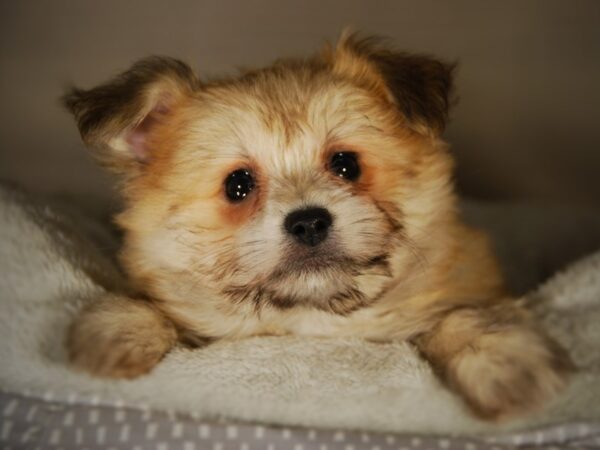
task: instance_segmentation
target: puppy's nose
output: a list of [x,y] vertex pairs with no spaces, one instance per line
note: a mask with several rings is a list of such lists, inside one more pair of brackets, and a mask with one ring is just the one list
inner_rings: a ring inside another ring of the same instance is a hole
[[327,236],[328,232],[333,220],[331,215],[326,209],[314,207],[312,208],[296,210],[288,214],[285,219],[284,224],[286,231],[302,244],[310,246],[315,246],[324,241]]

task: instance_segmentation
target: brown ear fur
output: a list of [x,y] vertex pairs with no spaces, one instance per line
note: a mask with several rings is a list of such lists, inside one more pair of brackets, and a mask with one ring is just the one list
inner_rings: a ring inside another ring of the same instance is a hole
[[380,38],[373,37],[361,38],[357,34],[344,33],[335,49],[327,49],[324,56],[332,61],[334,72],[348,75],[366,86],[380,91],[385,90],[385,95],[395,103],[412,128],[419,133],[438,135],[442,133],[445,127],[452,98],[452,78],[455,64],[448,64],[424,55],[417,55],[394,51],[384,46]]
[[136,63],[127,71],[108,82],[89,90],[71,88],[62,99],[64,105],[76,118],[81,135],[85,143],[95,151],[95,155],[103,164],[122,173],[132,166],[137,165],[142,157],[133,150],[128,134],[138,129],[142,134],[162,115],[166,114],[173,105],[185,95],[193,91],[198,83],[193,71],[183,62],[167,57],[149,57]]

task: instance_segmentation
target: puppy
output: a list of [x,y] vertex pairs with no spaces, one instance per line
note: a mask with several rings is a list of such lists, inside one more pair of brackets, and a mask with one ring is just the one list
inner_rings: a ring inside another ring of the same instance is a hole
[[442,379],[482,418],[499,419],[527,412],[553,398],[564,386],[571,366],[567,355],[537,327],[523,306],[507,296],[486,236],[459,221],[452,184],[453,160],[441,135],[446,124],[451,96],[453,66],[427,57],[392,51],[375,39],[346,34],[311,58],[281,60],[266,68],[246,71],[237,77],[202,82],[184,62],[155,56],[141,61],[110,82],[90,90],[74,89],[65,96],[65,103],[76,119],[83,139],[102,164],[120,175],[125,210],[115,218],[125,235],[120,259],[131,283],[131,293],[100,298],[82,312],[70,329],[67,346],[74,365],[101,376],[134,378],[151,370],[178,341],[197,343],[259,335],[359,336],[373,341],[410,340]]

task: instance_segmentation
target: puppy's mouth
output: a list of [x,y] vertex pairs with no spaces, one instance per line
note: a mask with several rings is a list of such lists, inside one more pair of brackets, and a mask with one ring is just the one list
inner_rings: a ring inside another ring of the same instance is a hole
[[332,240],[313,246],[288,245],[273,270],[248,284],[227,286],[223,293],[237,303],[250,302],[254,304],[256,310],[260,311],[266,305],[279,309],[288,309],[296,307],[313,308],[340,315],[347,315],[372,303],[380,296],[364,293],[360,282],[361,276],[379,276],[382,284],[392,276],[389,261],[389,254],[383,249],[378,254],[351,256]]
[[372,303],[375,299],[364,294],[356,281],[357,277],[366,273],[375,273],[389,277],[389,269],[386,255],[378,255],[363,261],[358,261],[330,248],[324,248],[297,250],[284,256],[274,271],[260,281],[242,286],[229,286],[222,292],[237,303],[252,302],[258,311],[266,304],[278,309],[288,309],[296,307],[309,307],[340,315],[346,315]]
[[346,256],[332,246],[324,246],[313,248],[295,248],[289,251],[282,259],[277,271],[281,275],[287,274],[320,273],[327,271],[345,271],[352,267],[355,263],[352,259]]

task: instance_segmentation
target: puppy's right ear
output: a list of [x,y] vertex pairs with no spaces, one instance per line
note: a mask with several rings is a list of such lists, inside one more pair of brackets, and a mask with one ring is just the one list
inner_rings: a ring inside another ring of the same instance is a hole
[[65,106],[75,116],[83,140],[102,164],[117,172],[125,173],[146,163],[153,157],[148,137],[157,124],[166,119],[173,111],[179,102],[194,91],[199,83],[190,67],[178,60],[164,57],[151,57],[137,62],[127,71],[107,83],[89,90],[71,89],[62,99]]

